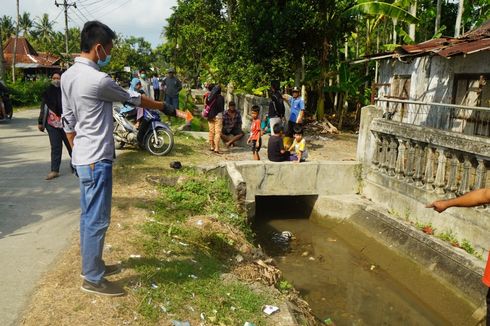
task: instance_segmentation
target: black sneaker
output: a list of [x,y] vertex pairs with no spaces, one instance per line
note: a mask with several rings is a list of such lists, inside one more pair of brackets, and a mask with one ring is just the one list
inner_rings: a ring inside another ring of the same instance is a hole
[[124,289],[116,284],[110,282],[103,278],[100,284],[93,283],[84,279],[81,289],[82,291],[95,294],[106,296],[121,296],[125,294]]
[[[120,264],[114,264],[112,265],[105,265],[104,277],[120,273],[121,272],[121,268]],[[81,272],[80,277],[84,278],[84,276]]]

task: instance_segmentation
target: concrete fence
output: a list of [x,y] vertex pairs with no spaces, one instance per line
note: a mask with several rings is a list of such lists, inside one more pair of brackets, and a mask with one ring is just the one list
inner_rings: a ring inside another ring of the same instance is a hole
[[361,125],[357,156],[359,161],[363,163],[364,194],[375,201],[382,203],[396,215],[417,223],[430,223],[440,232],[452,232],[461,242],[464,238],[486,253],[490,243],[489,210],[483,207],[470,209],[452,208],[442,216],[425,208],[425,204],[436,199],[453,198],[475,189],[483,188],[488,184],[487,179],[488,162],[490,158],[490,138],[458,133],[389,120],[381,118],[381,109],[375,106],[369,106],[362,109]]

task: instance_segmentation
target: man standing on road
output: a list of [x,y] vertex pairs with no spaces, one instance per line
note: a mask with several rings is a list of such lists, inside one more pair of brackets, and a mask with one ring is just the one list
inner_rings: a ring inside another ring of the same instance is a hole
[[157,73],[155,73],[151,80],[153,88],[154,94],[154,99],[158,101],[160,98],[160,80]]
[[124,102],[144,107],[162,110],[167,115],[176,115],[175,109],[135,92],[129,93],[118,85],[105,73],[99,69],[108,64],[111,58],[111,52],[116,34],[107,26],[97,21],[90,21],[85,24],[81,33],[81,56],[75,59],[75,64],[62,75],[61,83],[64,129],[73,150],[72,161],[79,177],[81,214],[80,221],[80,242],[82,262],[82,273],[84,280],[81,289],[86,292],[109,296],[119,296],[125,293],[122,287],[108,281],[103,277],[119,272],[119,265],[105,265],[102,257],[105,235],[110,223],[112,191],[112,163],[115,155],[112,108],[114,102]]
[[167,76],[163,79],[162,83],[163,89],[165,93],[165,97],[164,99],[165,103],[170,105],[178,109],[179,107],[179,93],[182,88],[182,84],[180,80],[175,76],[175,72],[176,72],[174,68],[170,68],[167,72]]

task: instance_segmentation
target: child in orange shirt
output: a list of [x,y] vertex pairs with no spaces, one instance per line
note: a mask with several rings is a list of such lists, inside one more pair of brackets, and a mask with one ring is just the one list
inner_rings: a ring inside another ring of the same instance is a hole
[[250,135],[247,141],[248,144],[252,143],[252,151],[254,160],[260,160],[259,153],[258,153],[261,147],[261,121],[259,117],[260,108],[255,104],[251,109],[252,122],[251,125]]

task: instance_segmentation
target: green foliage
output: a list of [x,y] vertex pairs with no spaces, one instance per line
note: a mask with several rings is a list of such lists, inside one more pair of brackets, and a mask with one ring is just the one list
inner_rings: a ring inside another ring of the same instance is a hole
[[30,81],[11,83],[7,82],[7,85],[11,92],[10,98],[12,102],[13,106],[23,106],[38,105],[41,101],[42,95],[46,89],[49,84],[49,79],[42,79],[35,81]]
[[366,2],[362,2],[352,7],[346,11],[346,14],[351,15],[360,15],[364,14],[376,16],[385,16],[390,18],[395,19],[409,23],[415,24],[419,22],[419,20],[408,12],[402,8],[394,4],[389,3],[385,2],[371,1]]
[[129,266],[138,272],[138,287],[134,290],[140,302],[138,310],[149,323],[160,324],[159,321],[173,315],[185,316],[189,319],[199,320],[202,312],[209,324],[240,325],[249,320],[259,325],[267,325],[261,313],[261,309],[264,304],[274,304],[275,300],[267,295],[256,293],[244,284],[234,281],[224,282],[221,275],[231,269],[230,257],[235,254],[233,239],[223,232],[214,232],[209,236],[205,236],[197,229],[186,224],[187,218],[193,215],[214,215],[223,223],[236,225],[250,235],[250,228],[246,225],[244,216],[238,210],[224,179],[198,173],[193,169],[185,168],[177,172],[169,171],[165,175],[169,178],[180,178],[175,185],[160,186],[161,195],[154,209],[153,218],[142,226],[144,236],[139,240],[144,252],[144,258],[128,261]]
[[446,232],[442,232],[436,235],[439,238],[444,241],[448,242],[452,245],[456,247],[460,247],[459,241],[457,240],[456,235],[452,232],[454,231],[450,230]]
[[293,289],[293,285],[291,284],[286,280],[281,280],[278,284],[278,289],[282,292],[287,292],[292,289]]
[[129,66],[132,70],[147,69],[151,66],[152,60],[152,53],[151,44],[142,37],[127,37],[119,36],[115,42],[111,54],[111,62],[105,70],[111,72],[119,72],[123,71],[124,67]]

